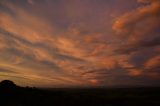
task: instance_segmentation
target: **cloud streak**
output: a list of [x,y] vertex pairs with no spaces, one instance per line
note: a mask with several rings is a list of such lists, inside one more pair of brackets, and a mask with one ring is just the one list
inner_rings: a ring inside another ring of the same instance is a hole
[[[159,40],[160,38],[159,33],[160,22],[159,24],[160,14],[160,2],[157,0],[138,0],[136,3],[135,0],[128,1],[110,0],[106,1],[102,0],[96,1],[89,0],[85,1],[77,0],[76,1],[70,0],[66,2],[65,0],[54,1],[50,0],[39,1],[33,0],[15,0],[15,2],[8,0],[2,0],[0,3],[0,56],[0,80],[7,79],[13,80],[19,84],[24,86],[28,85],[32,86],[51,87],[68,87],[75,86],[79,87],[94,86],[136,85],[150,85],[154,84],[157,85],[160,79],[157,77],[159,74]],[[123,5],[118,5],[120,3]]]

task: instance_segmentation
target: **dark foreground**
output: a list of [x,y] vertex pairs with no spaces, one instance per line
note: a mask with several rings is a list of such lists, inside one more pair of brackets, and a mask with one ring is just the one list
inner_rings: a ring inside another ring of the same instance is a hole
[[15,85],[9,86],[11,85],[0,84],[0,106],[160,106],[160,88],[156,87],[136,88],[118,88],[106,89],[102,88],[88,89],[60,89],[42,90],[34,88],[27,88],[19,87]]

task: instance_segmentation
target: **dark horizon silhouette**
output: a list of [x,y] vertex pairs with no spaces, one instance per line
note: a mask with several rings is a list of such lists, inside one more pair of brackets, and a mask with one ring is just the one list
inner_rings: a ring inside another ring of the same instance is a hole
[[0,106],[85,106],[115,106],[119,105],[126,106],[159,106],[160,104],[160,88],[158,87],[154,87],[134,88],[84,88],[64,88],[42,89],[30,87],[22,87],[18,86],[13,82],[9,80],[5,80],[0,82],[0,97],[1,99]]

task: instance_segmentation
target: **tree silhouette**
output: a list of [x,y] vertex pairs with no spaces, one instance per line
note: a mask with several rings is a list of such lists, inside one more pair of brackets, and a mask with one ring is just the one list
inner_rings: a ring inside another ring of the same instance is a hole
[[17,87],[15,83],[9,80],[4,80],[0,82],[0,88],[3,89],[8,90],[9,89],[13,89]]

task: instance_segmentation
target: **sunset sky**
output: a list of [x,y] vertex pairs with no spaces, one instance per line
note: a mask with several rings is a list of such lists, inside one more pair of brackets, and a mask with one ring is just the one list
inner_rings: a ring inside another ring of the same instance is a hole
[[17,84],[23,86],[48,87],[94,87],[101,86],[105,87],[112,86],[160,86],[160,0],[0,0],[0,81],[6,79],[12,80]]

